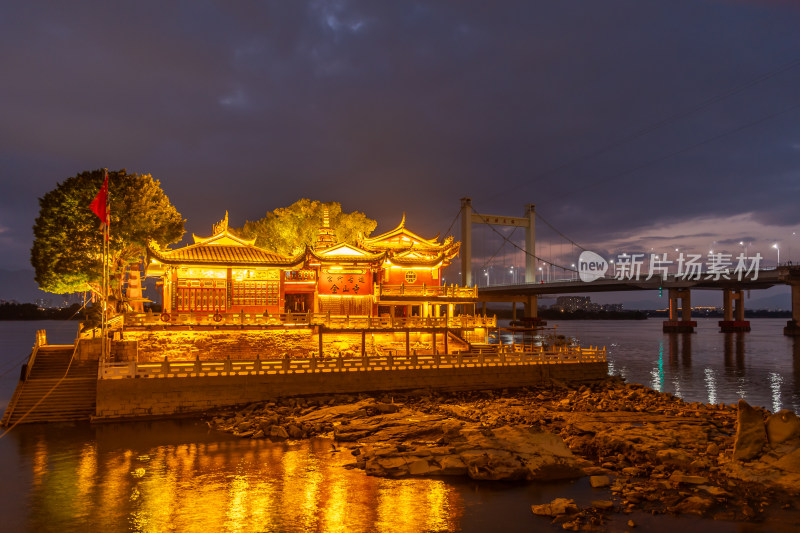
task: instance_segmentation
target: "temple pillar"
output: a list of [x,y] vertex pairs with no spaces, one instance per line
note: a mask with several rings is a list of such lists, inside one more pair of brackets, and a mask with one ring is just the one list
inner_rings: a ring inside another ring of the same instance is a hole
[[[696,321],[691,320],[691,298],[689,289],[683,289],[671,288],[668,290],[669,302],[669,313],[668,320],[663,323],[663,332],[668,333],[692,333],[697,324]],[[679,307],[679,299],[680,301],[680,316],[678,311]]]
[[723,290],[723,316],[724,320],[718,322],[721,332],[743,332],[750,331],[750,322],[744,319],[744,293],[742,289],[733,289],[727,288]]

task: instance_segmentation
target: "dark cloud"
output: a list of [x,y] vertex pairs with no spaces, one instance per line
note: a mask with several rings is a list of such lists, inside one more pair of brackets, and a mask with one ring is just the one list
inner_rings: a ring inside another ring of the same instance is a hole
[[[559,230],[585,245],[617,239],[648,250],[646,234],[679,241],[686,238],[649,231],[696,218],[715,219],[750,214],[753,225],[800,226],[797,171],[800,166],[800,32],[800,12],[794,3],[696,0],[564,2],[251,2],[22,3],[5,7],[0,27],[3,80],[0,84],[0,161],[4,192],[0,201],[0,224],[8,251],[0,268],[26,264],[37,197],[78,171],[106,166],[154,174],[188,223],[189,232],[206,234],[227,208],[235,225],[302,197],[341,201],[347,210],[360,210],[379,220],[379,230],[390,229],[406,211],[410,225],[427,236],[448,230],[463,196],[471,196],[477,211],[520,216],[529,202]],[[736,241],[724,224],[696,231]]]

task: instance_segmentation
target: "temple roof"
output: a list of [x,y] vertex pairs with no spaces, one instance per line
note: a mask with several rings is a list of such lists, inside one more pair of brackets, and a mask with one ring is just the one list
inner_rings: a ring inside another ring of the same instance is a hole
[[400,223],[396,228],[390,231],[372,238],[364,237],[359,237],[359,245],[365,249],[371,251],[394,251],[414,249],[419,251],[428,252],[440,252],[451,244],[447,239],[444,243],[438,242],[438,235],[431,239],[426,239],[412,232],[405,227],[405,213]]
[[309,250],[309,254],[320,262],[330,263],[351,262],[349,263],[360,262],[378,262],[383,260],[386,255],[384,252],[378,253],[372,253],[355,246],[345,243],[340,243],[336,245],[320,251],[313,250]]
[[156,243],[152,242],[148,245],[148,264],[153,259],[164,264],[238,265],[259,266],[293,266],[302,262],[305,256],[305,250],[293,257],[288,257],[254,246],[255,239],[250,240],[242,238],[230,232],[228,228],[228,212],[225,218],[214,226],[214,235],[204,238],[193,235],[195,243],[185,247],[174,250],[163,250]]
[[431,239],[426,239],[405,228],[405,213],[400,223],[395,229],[381,235],[371,238],[360,237],[358,245],[371,252],[385,251],[391,263],[400,266],[446,266],[458,255],[460,248],[460,242],[454,242],[452,237],[448,237],[442,242],[438,242],[438,235]]

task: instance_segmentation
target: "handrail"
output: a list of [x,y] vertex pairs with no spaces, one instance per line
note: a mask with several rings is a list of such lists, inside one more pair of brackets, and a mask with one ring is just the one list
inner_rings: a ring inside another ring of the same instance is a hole
[[46,330],[37,330],[35,336],[35,343],[32,350],[31,354],[26,364],[26,369],[23,381],[27,381],[29,377],[33,367],[37,353],[39,348],[47,345]]
[[302,359],[278,358],[249,360],[181,361],[170,361],[138,363],[134,361],[120,362],[99,362],[99,379],[190,377],[207,377],[241,375],[287,374],[363,371],[385,371],[418,369],[467,368],[481,366],[497,366],[590,363],[606,361],[606,348],[560,347],[556,350],[521,352],[502,350],[491,352],[462,352],[450,354],[422,354],[416,353],[401,355],[390,353],[361,357],[313,357]]
[[430,317],[392,317],[357,315],[334,315],[326,313],[286,313],[266,314],[252,313],[177,312],[164,314],[130,313],[125,315],[125,326],[178,326],[182,325],[197,326],[229,326],[288,327],[307,327],[320,326],[336,329],[395,329],[418,328],[494,328],[497,324],[496,316],[468,315]]
[[377,293],[378,297],[403,296],[423,296],[459,298],[467,298],[472,299],[478,297],[478,291],[477,287],[465,287],[454,285],[437,285],[429,286],[425,284],[421,285],[408,285],[404,284],[398,285],[391,285],[381,284]]

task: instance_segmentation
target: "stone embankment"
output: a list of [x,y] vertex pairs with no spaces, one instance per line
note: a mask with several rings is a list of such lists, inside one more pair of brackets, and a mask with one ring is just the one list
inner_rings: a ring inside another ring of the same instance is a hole
[[549,516],[566,530],[590,529],[603,523],[610,512],[688,513],[723,520],[751,521],[760,519],[768,509],[794,509],[800,489],[800,419],[788,410],[773,414],[740,401],[738,406],[687,403],[670,394],[611,378],[600,383],[571,386],[556,381],[545,387],[442,394],[424,391],[375,397],[365,395],[294,398],[246,407],[240,411],[219,413],[209,420],[210,427],[244,437],[278,440],[333,436],[332,452],[347,448],[354,458],[353,466],[375,476],[466,476],[481,480],[558,480],[588,476],[599,497],[583,510],[567,498],[531,507],[534,514]]

